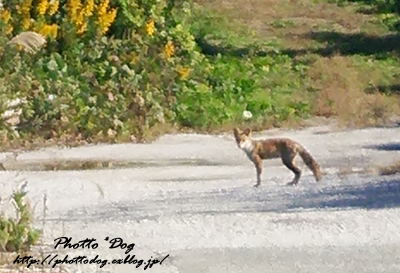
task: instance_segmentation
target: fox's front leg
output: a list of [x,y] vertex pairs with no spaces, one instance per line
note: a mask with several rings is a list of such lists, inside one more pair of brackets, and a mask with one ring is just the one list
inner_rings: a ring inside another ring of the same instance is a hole
[[261,182],[262,166],[262,162],[261,158],[257,155],[254,155],[253,157],[253,161],[255,165],[257,178],[257,184],[253,186],[257,187],[259,186]]

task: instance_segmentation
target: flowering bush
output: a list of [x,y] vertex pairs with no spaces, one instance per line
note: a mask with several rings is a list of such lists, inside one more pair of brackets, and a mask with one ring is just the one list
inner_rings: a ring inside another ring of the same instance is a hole
[[6,34],[16,34],[22,31],[30,30],[35,31],[53,39],[59,38],[63,35],[59,32],[67,31],[68,26],[72,26],[77,34],[82,34],[89,30],[89,24],[101,35],[105,34],[115,19],[117,12],[117,8],[111,8],[108,0],[97,1],[97,5],[94,0],[16,0],[11,0],[4,3],[1,13],[1,20],[7,25],[6,30]]
[[[191,32],[192,16],[192,4],[188,0],[11,0],[6,2],[0,10],[0,113],[6,110],[5,102],[11,99],[22,98],[21,113],[16,129],[20,137],[40,136],[46,138],[72,137],[89,139],[98,138],[123,138],[131,136],[145,137],[151,127],[164,123],[174,124],[196,128],[207,128],[235,120],[243,120],[241,113],[245,110],[251,111],[256,118],[260,118],[268,111],[275,111],[270,100],[255,100],[252,95],[262,89],[250,79],[233,79],[236,70],[258,69],[248,61],[244,66],[214,65],[197,48],[194,36]],[[4,54],[7,41],[22,31],[34,31],[43,35],[47,41],[46,47],[35,54],[28,54],[17,48],[9,50]],[[8,126],[4,123],[3,137],[10,137]]]
[[[2,93],[25,98],[27,102],[23,105],[22,114],[17,128],[21,134],[31,133],[49,137],[59,136],[63,134],[78,134],[87,138],[98,135],[114,136],[128,134],[144,135],[147,128],[161,122],[174,121],[175,115],[172,110],[175,103],[175,92],[180,89],[191,76],[192,68],[205,61],[203,57],[195,51],[195,41],[185,25],[185,18],[190,10],[188,2],[167,1],[99,0],[13,0],[5,2],[0,12],[0,34],[9,38],[23,31],[36,31],[48,39],[47,48],[35,55],[28,55],[21,52],[15,55],[3,55],[1,63]],[[4,49],[6,39],[1,44]],[[179,19],[175,14],[180,13]]]

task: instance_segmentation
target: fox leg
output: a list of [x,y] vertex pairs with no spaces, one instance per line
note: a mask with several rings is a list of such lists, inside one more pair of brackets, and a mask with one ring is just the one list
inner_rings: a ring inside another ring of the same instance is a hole
[[301,171],[294,163],[294,159],[296,154],[292,152],[285,153],[287,154],[282,155],[282,161],[285,166],[292,171],[295,175],[294,179],[288,184],[290,185],[294,185],[298,184],[299,180],[301,176]]
[[260,185],[261,181],[262,166],[262,162],[261,158],[257,155],[253,156],[253,162],[255,166],[256,170],[257,180],[257,184],[253,186],[258,187]]

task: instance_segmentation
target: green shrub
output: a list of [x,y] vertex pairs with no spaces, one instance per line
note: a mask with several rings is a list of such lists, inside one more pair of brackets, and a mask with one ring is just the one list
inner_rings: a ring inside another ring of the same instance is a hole
[[[18,97],[27,101],[20,106],[22,111],[16,130],[22,138],[40,137],[45,139],[69,136],[90,140],[95,138],[116,139],[134,135],[140,138],[153,127],[163,123],[200,129],[206,129],[233,122],[243,122],[242,111],[251,111],[256,121],[262,122],[266,119],[286,120],[295,117],[302,117],[307,114],[307,103],[299,103],[291,98],[292,91],[299,86],[301,79],[297,76],[293,83],[281,79],[283,74],[291,76],[298,72],[299,66],[293,66],[293,61],[285,55],[257,56],[258,52],[274,49],[273,44],[254,44],[251,39],[242,41],[239,36],[230,36],[228,32],[217,27],[209,29],[210,35],[203,34],[206,30],[193,23],[199,14],[192,15],[193,5],[189,0],[175,1],[160,0],[144,1],[136,0],[92,1],[93,7],[85,9],[91,1],[70,0],[60,1],[58,10],[53,15],[49,7],[44,13],[38,9],[46,0],[34,1],[31,6],[25,5],[31,0],[12,0],[31,8],[29,13],[18,13],[18,9],[8,4],[4,7],[22,21],[11,20],[3,15],[3,26],[0,30],[0,48],[4,48],[11,37],[8,33],[11,26],[13,35],[23,27],[21,22],[30,16],[34,22],[28,30],[37,30],[47,38],[47,47],[35,54],[18,51],[18,47],[0,56],[0,110],[3,114],[6,109],[5,102]],[[205,39],[213,39],[213,31],[223,38],[223,33],[227,33],[227,51],[234,52],[238,45],[250,49],[241,57],[224,55],[210,59],[199,50],[195,36],[201,32]],[[79,20],[70,14],[80,14],[71,10],[72,3],[85,14]],[[57,33],[50,31],[49,23],[57,27]],[[199,16],[199,20],[212,19]],[[6,134],[9,130],[4,129],[2,135]]]
[[13,193],[12,197],[12,201],[16,212],[16,218],[7,218],[2,214],[0,214],[0,251],[7,251],[11,252],[26,251],[30,249],[32,245],[36,244],[38,240],[40,235],[40,231],[32,227],[32,213],[30,208],[25,199],[26,192],[22,190],[18,190]]

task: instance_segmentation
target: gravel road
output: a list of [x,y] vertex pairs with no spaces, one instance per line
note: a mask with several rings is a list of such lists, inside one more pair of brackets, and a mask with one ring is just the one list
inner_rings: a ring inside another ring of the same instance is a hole
[[[98,260],[108,260],[102,269],[99,264],[69,264],[64,266],[71,272],[129,272],[142,271],[149,259],[165,260],[146,270],[152,272],[216,273],[225,272],[344,272],[400,272],[400,175],[379,176],[375,167],[400,160],[400,128],[379,128],[333,132],[326,126],[294,131],[275,130],[254,134],[255,138],[283,136],[292,138],[304,145],[321,165],[324,175],[323,180],[316,184],[310,171],[297,159],[304,172],[299,185],[294,187],[285,185],[292,179],[292,174],[276,159],[265,161],[261,187],[254,188],[255,170],[245,154],[237,148],[231,135],[212,136],[204,135],[167,135],[150,144],[132,144],[102,145],[65,149],[51,148],[19,154],[15,160],[8,159],[3,163],[7,170],[1,173],[2,196],[7,196],[23,182],[27,181],[28,197],[35,211],[36,225],[44,230],[44,242],[53,246],[57,237],[72,237],[71,245],[87,238],[96,238],[97,248],[57,248],[58,259],[68,255],[68,259],[82,255],[87,256],[89,261],[98,255]],[[113,259],[125,259],[127,255],[136,255],[137,264],[112,264]],[[110,248],[112,238],[122,238],[125,248]],[[100,165],[101,169],[79,169],[75,162],[84,162],[88,166]],[[64,170],[50,171],[53,166],[63,166]]]

